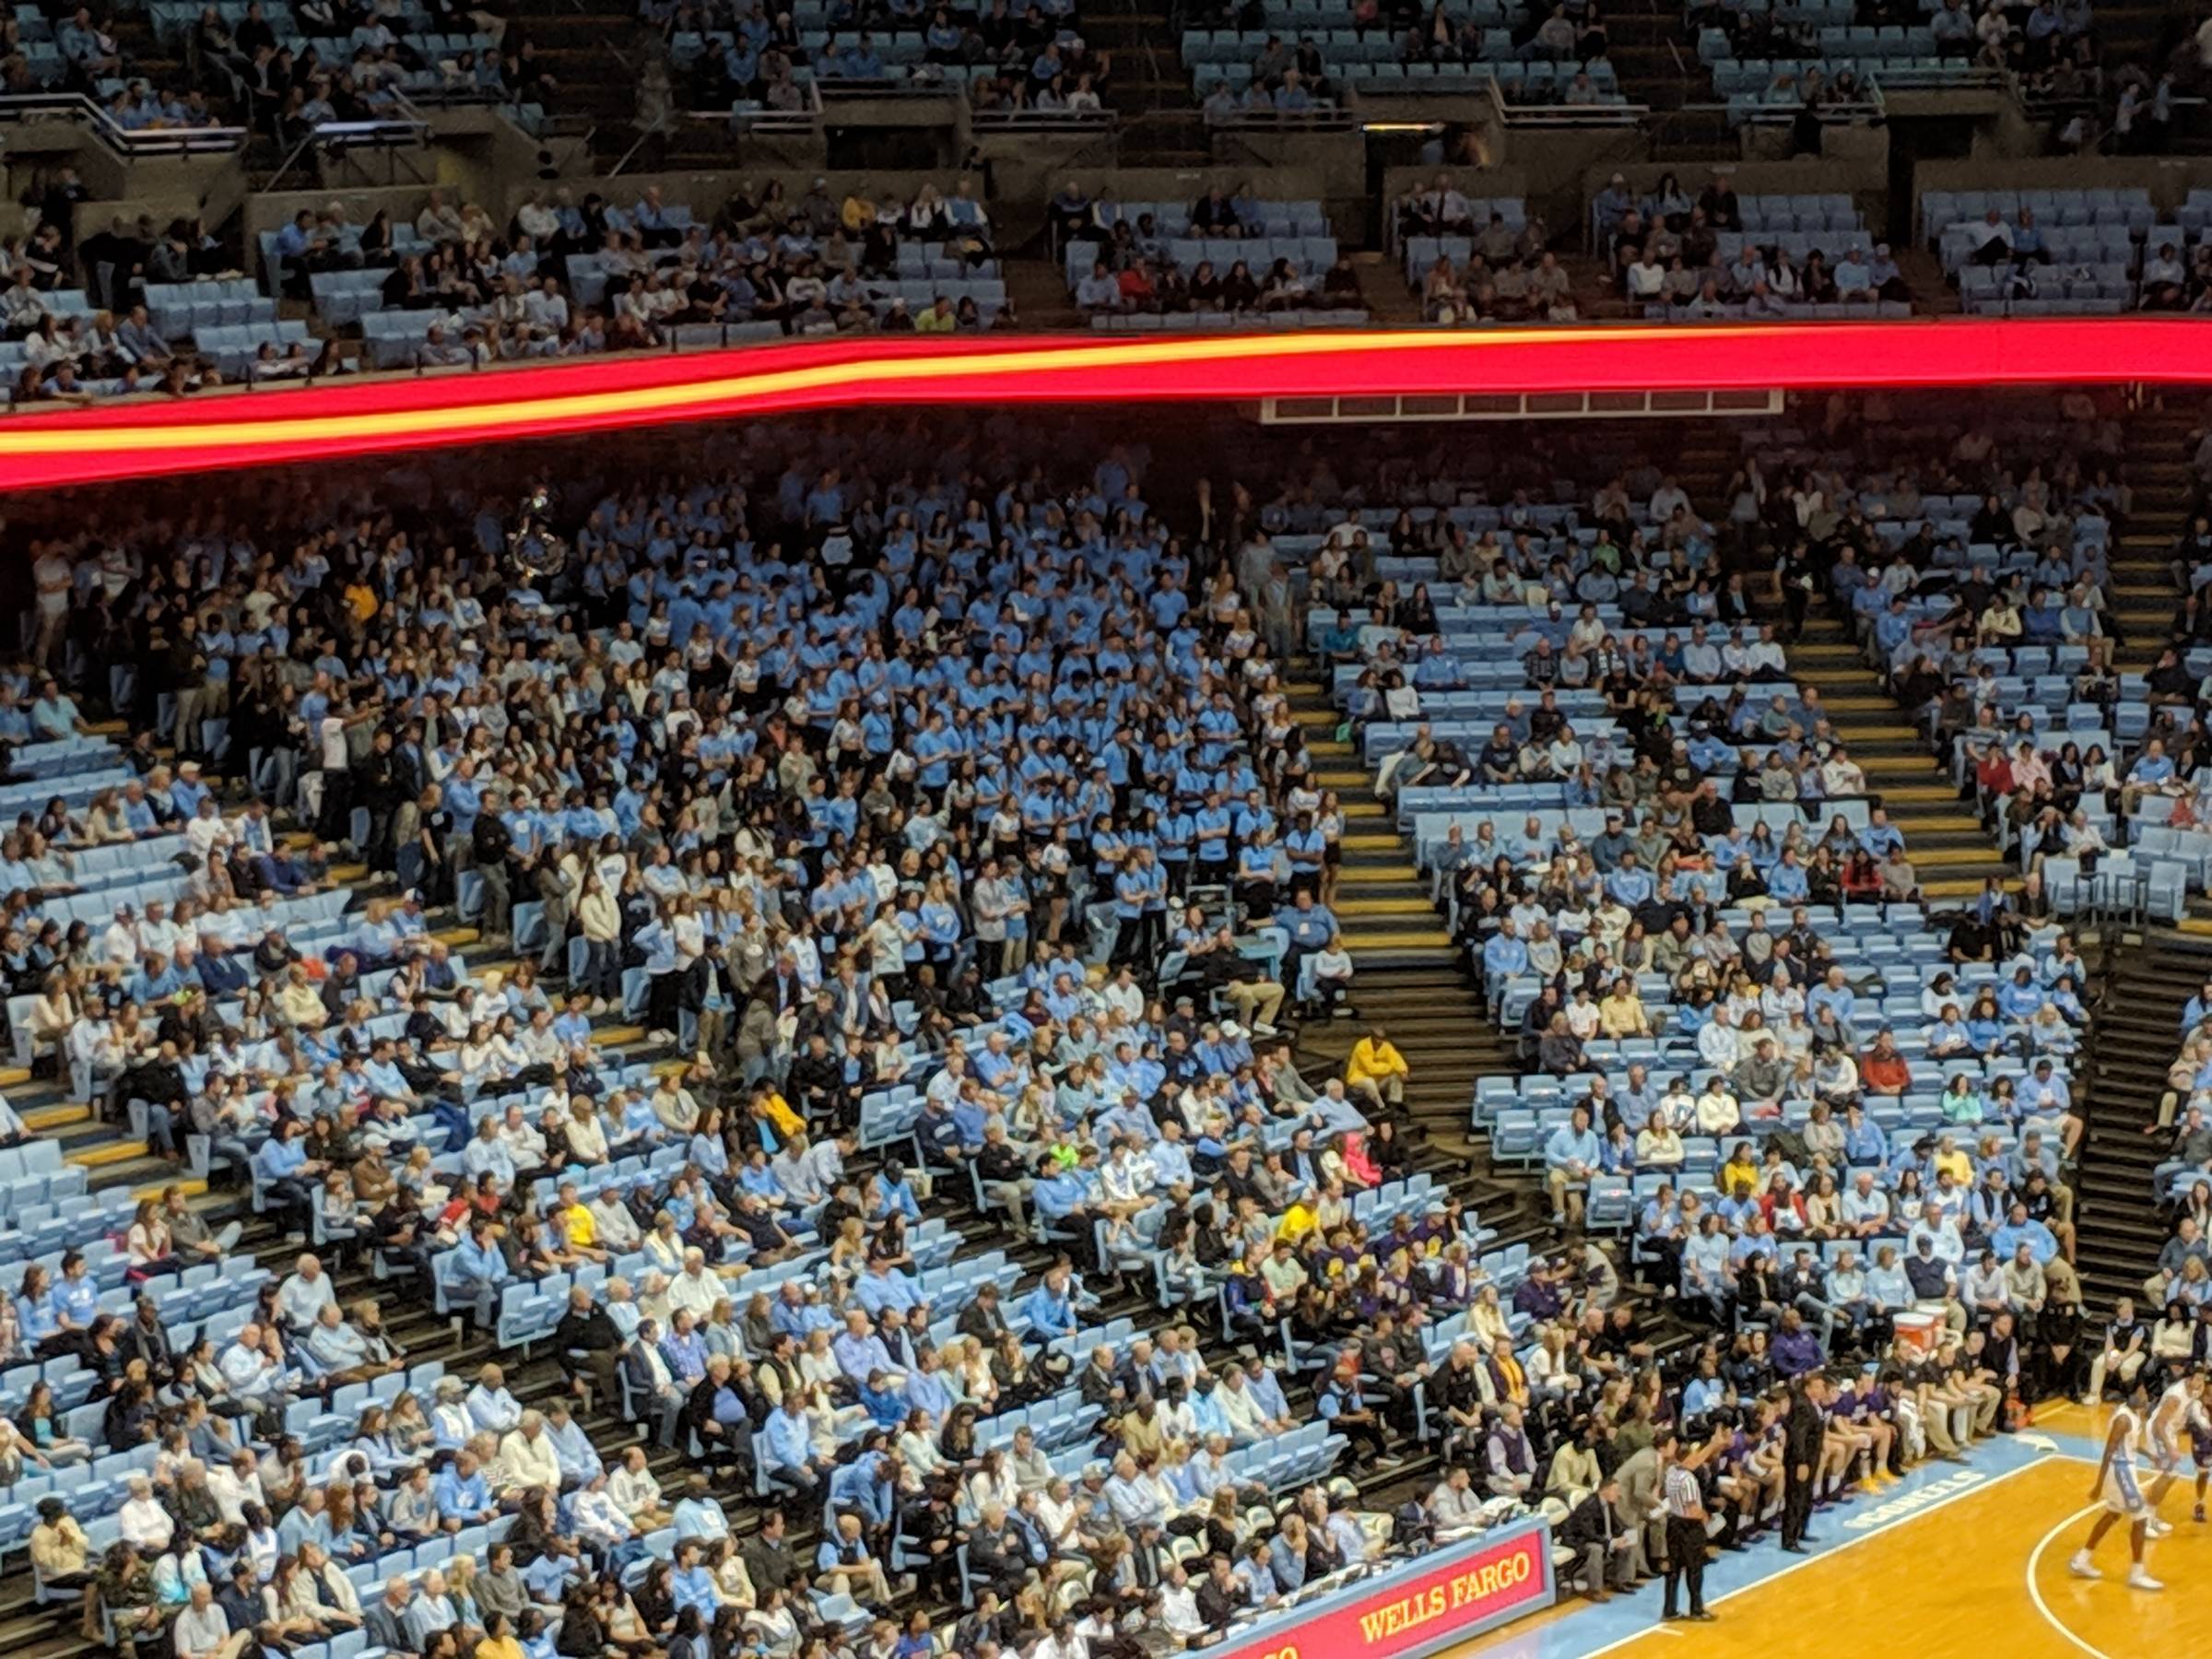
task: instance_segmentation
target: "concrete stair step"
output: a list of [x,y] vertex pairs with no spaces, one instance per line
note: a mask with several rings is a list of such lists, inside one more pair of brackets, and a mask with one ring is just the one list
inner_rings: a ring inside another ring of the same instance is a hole
[[1356,958],[1362,954],[1407,950],[1455,952],[1451,934],[1442,928],[1347,928],[1341,931],[1345,946]]
[[82,1102],[65,1102],[19,1112],[26,1126],[37,1134],[93,1121],[93,1110],[89,1104]]
[[1335,910],[1341,921],[1348,924],[1365,917],[1436,915],[1435,906],[1425,895],[1412,898],[1350,896],[1340,893]]
[[1420,883],[1421,877],[1414,865],[1407,862],[1339,865],[1338,877],[1341,886],[1359,887],[1396,883]]
[[1347,853],[1404,852],[1406,844],[1402,838],[1390,831],[1348,831],[1341,838],[1340,844]]
[[[1971,899],[1979,894],[1983,888],[1982,876],[1955,877],[1928,880],[1923,883],[1924,897],[1933,900]],[[2001,885],[2004,891],[2016,892],[2021,888],[2017,874],[2008,874]],[[1995,875],[2001,870],[2010,871],[2011,867],[1993,859],[1992,866],[1983,875]]]

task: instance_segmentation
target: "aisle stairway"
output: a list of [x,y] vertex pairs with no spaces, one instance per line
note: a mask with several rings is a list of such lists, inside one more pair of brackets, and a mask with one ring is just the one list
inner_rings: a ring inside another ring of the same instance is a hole
[[1411,846],[1394,830],[1385,806],[1373,791],[1373,771],[1362,763],[1352,742],[1335,735],[1343,718],[1317,681],[1295,680],[1288,683],[1294,716],[1305,729],[1320,787],[1335,792],[1346,818],[1343,867],[1335,909],[1346,945],[1363,978],[1382,967],[1456,967],[1459,959],[1413,860]]
[[2015,874],[1972,811],[1961,798],[1921,732],[1917,732],[1840,622],[1819,616],[1809,621],[1803,640],[1786,648],[1793,677],[1799,684],[1818,688],[1836,734],[1865,774],[1870,790],[1902,833],[1928,899],[1935,907],[1974,897],[1985,877]]
[[2112,606],[2126,641],[2115,653],[2120,668],[2133,672],[2147,671],[2173,628],[2177,601],[2167,562],[2172,544],[2184,527],[2191,490],[2187,438],[2196,416],[2177,406],[2142,410],[2128,419],[2124,474],[2134,492],[2133,513],[2111,558]]
[[[1308,1029],[1306,1045],[1338,1061],[1371,1023],[1382,1025],[1407,1060],[1412,1075],[1406,1095],[1408,1112],[1426,1143],[1468,1164],[1488,1169],[1488,1157],[1469,1136],[1477,1077],[1517,1070],[1510,1045],[1500,1041],[1414,860],[1411,842],[1394,830],[1351,745],[1332,735],[1339,717],[1317,682],[1288,681],[1295,716],[1314,734],[1308,738],[1323,787],[1335,791],[1348,818],[1335,912],[1357,971],[1353,999],[1359,1018]],[[1516,1179],[1511,1190],[1515,1203],[1536,1216],[1534,1183]],[[1481,1211],[1493,1226],[1491,1203]]]
[[2168,1154],[2171,1136],[2144,1133],[2156,1123],[2168,1069],[2181,1044],[2181,1010],[2212,971],[2212,941],[2159,929],[2118,955],[2104,978],[2103,993],[2095,1005],[2086,1074],[2077,1084],[2077,1100],[2088,1104],[2088,1124],[2076,1178],[2077,1256],[2088,1308],[2100,1313],[2118,1294],[2136,1295],[2153,1267],[2168,1230],[2154,1207],[2152,1173]]

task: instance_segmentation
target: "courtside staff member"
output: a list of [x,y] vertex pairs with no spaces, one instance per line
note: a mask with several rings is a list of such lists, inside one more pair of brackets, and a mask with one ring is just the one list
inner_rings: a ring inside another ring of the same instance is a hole
[[1695,1467],[1700,1448],[1685,1448],[1678,1436],[1669,1432],[1662,1438],[1658,1449],[1665,1466],[1662,1489],[1665,1516],[1666,1564],[1664,1581],[1663,1619],[1675,1621],[1684,1616],[1677,1611],[1677,1583],[1687,1578],[1689,1618],[1703,1621],[1713,1618],[1703,1606],[1702,1584],[1707,1548],[1706,1512]]
[[1803,1554],[1811,1541],[1806,1531],[1814,1506],[1814,1481],[1824,1455],[1827,1420],[1822,1408],[1826,1402],[1825,1380],[1817,1372],[1808,1372],[1790,1388],[1790,1405],[1784,1426],[1784,1461],[1785,1487],[1782,1530],[1782,1547],[1789,1553]]

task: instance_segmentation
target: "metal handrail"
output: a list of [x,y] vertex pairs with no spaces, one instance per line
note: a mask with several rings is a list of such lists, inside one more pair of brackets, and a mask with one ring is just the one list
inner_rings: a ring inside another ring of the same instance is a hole
[[288,176],[296,163],[311,150],[342,152],[366,147],[388,151],[426,145],[434,132],[430,123],[407,104],[408,115],[354,122],[324,122],[307,130],[282,159],[265,188],[274,190]]
[[1014,108],[971,111],[971,124],[974,130],[1005,133],[1109,130],[1119,124],[1118,112],[1104,107],[1095,111],[1041,111],[1030,108]]
[[0,121],[18,122],[67,117],[88,126],[112,150],[124,159],[186,154],[229,154],[241,147],[250,135],[244,127],[225,126],[126,129],[99,102],[77,92],[56,91],[0,96]]

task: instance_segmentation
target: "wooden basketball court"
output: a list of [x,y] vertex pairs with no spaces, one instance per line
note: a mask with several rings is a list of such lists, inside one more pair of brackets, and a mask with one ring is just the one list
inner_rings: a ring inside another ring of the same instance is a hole
[[2153,1595],[2126,1587],[2126,1536],[2115,1528],[2096,1555],[2105,1579],[2094,1583],[2072,1576],[2066,1564],[2097,1511],[2090,1497],[2105,1413],[2067,1406],[2047,1413],[2029,1433],[1985,1445],[1964,1465],[1936,1464],[1815,1520],[1816,1554],[1783,1555],[1771,1541],[1714,1561],[1706,1577],[1713,1624],[1659,1625],[1656,1585],[1598,1606],[1577,1598],[1487,1639],[1449,1651],[1450,1659],[1594,1659],[1598,1653],[1648,1659],[1713,1654],[1812,1659],[1861,1659],[1891,1645],[1920,1659],[1986,1653],[1992,1659],[2141,1659],[2141,1655],[2212,1652],[2212,1525],[2192,1522],[2193,1482],[2184,1477],[2160,1506],[2174,1533],[2150,1545],[2149,1569],[2168,1588]]

